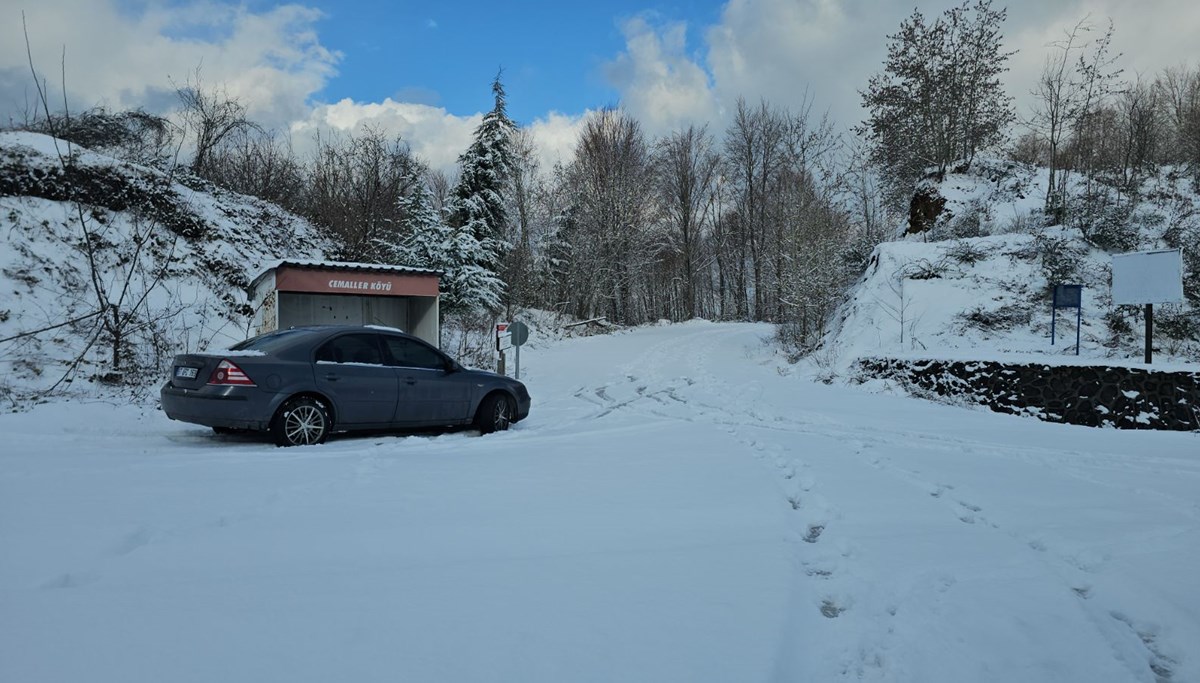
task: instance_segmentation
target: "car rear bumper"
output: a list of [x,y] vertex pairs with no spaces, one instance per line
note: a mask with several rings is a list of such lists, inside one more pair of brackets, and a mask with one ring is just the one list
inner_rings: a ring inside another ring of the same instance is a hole
[[255,387],[215,386],[206,386],[196,389],[185,389],[168,382],[161,389],[160,398],[163,411],[170,419],[213,427],[223,427],[237,429],[264,430],[268,428],[274,411],[273,400],[276,394],[268,394]]

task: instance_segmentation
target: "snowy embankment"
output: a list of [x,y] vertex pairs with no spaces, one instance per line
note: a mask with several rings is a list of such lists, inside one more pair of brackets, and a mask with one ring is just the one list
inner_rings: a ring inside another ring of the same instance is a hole
[[[90,396],[136,391],[138,387],[102,387],[96,384],[100,375],[113,374],[111,335],[100,329],[97,316],[102,301],[123,318],[122,370],[130,376],[157,375],[175,353],[225,346],[246,337],[251,311],[245,287],[269,264],[283,257],[322,258],[331,245],[307,221],[264,201],[218,188],[201,180],[126,162],[35,133],[0,132],[0,345],[0,406],[7,410],[21,405],[54,385],[59,395]],[[65,171],[59,155],[72,159]]]
[[1119,432],[1057,425],[799,381],[769,350],[769,326],[695,322],[568,341],[523,353],[521,366],[535,402],[530,418],[505,434],[341,438],[319,447],[282,449],[169,421],[151,407],[57,404],[0,418],[6,445],[0,461],[0,679],[19,681],[507,680],[534,681],[1200,681],[1200,595],[1194,569],[1200,562],[1200,442],[1195,434]]
[[[820,360],[826,372],[845,374],[859,357],[923,358],[1059,364],[1140,365],[1145,341],[1139,307],[1114,307],[1111,294],[1111,253],[1178,246],[1189,243],[1188,235],[1200,235],[1200,200],[1189,180],[1164,176],[1143,180],[1141,200],[1119,197],[1096,218],[1076,218],[1069,225],[1045,227],[1044,199],[1049,172],[1018,164],[981,160],[970,173],[950,173],[941,184],[929,183],[924,190],[945,203],[932,230],[878,245],[863,276],[851,290],[851,299],[839,309]],[[1155,367],[1194,371],[1200,368],[1200,342],[1187,321],[1197,313],[1186,305],[1156,305]],[[1054,344],[1051,339],[1052,317],[1051,287],[1055,284],[1083,285],[1079,357],[1075,356],[1077,309],[1058,309]],[[1083,225],[1120,232],[1128,242],[1114,252],[1097,248],[1080,232]],[[1081,179],[1074,178],[1076,202],[1085,192]]]

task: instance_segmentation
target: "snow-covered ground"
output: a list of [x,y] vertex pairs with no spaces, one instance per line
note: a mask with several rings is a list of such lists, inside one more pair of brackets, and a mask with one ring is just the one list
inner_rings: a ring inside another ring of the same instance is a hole
[[1198,434],[1126,432],[1059,425],[802,381],[772,355],[768,325],[692,323],[559,342],[522,355],[523,374],[535,398],[531,417],[504,435],[342,437],[320,447],[285,449],[169,421],[151,406],[59,403],[0,418],[0,681],[41,682],[324,681],[1200,681],[1200,439]]

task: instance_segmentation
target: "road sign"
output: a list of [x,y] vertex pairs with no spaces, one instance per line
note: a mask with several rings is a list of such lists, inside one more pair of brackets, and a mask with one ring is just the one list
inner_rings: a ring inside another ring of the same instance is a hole
[[529,333],[528,327],[524,324],[520,322],[512,322],[508,328],[511,344],[516,348],[515,365],[515,378],[520,379],[520,347],[527,341]]
[[529,329],[524,323],[518,322],[513,322],[508,328],[509,333],[511,334],[513,346],[520,347],[527,341],[529,333]]

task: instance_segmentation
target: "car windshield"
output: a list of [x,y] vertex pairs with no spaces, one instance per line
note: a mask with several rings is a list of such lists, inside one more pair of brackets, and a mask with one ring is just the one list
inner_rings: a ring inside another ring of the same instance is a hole
[[229,350],[238,351],[258,351],[264,353],[271,353],[288,345],[295,341],[301,333],[301,330],[290,329],[276,331],[248,339],[231,346]]

